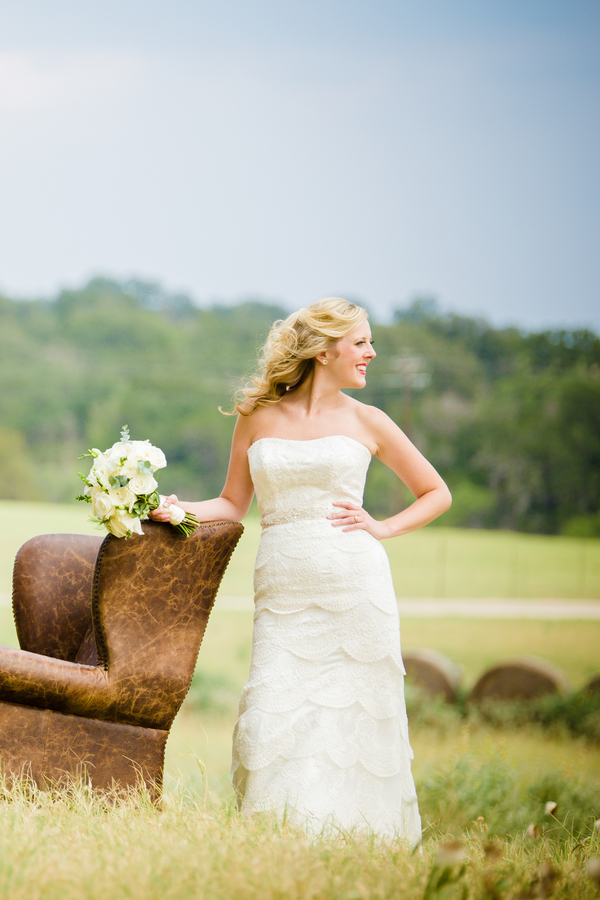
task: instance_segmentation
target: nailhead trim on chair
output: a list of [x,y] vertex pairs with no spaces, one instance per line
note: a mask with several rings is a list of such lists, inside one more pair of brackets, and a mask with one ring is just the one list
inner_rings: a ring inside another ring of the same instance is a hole
[[98,584],[101,564],[105,549],[112,535],[107,533],[99,549],[94,568],[92,584],[92,594],[91,601],[92,621],[98,656],[98,665],[103,667],[105,671],[108,671],[108,650],[105,637],[101,627],[99,611]]

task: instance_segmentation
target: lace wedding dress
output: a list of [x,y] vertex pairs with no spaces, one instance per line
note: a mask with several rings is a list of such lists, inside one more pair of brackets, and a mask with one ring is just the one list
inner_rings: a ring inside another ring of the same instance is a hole
[[371,457],[368,448],[351,438],[339,435],[304,441],[263,437],[247,451],[263,528],[255,569],[255,617],[250,675],[240,701],[240,713],[234,732],[232,773],[243,812],[274,810],[317,833],[329,825],[345,829],[366,828],[378,834],[397,835],[414,844],[420,839],[421,826],[410,762],[412,758],[405,707],[398,613],[387,555],[379,541],[363,530],[344,532],[327,519],[335,499],[361,505],[365,478]]

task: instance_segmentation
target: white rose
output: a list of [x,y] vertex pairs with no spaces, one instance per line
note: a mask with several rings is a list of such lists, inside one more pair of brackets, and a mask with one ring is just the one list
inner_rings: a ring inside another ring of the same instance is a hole
[[108,531],[118,538],[123,538],[129,536],[130,532],[129,526],[116,516],[115,516],[105,523]]
[[130,513],[133,505],[136,501],[136,496],[129,486],[127,486],[117,489],[109,489],[109,495],[115,506],[126,506]]
[[145,495],[153,493],[156,489],[158,485],[157,481],[151,473],[142,473],[138,471],[131,479],[128,486],[136,495]]
[[91,492],[93,514],[100,519],[108,519],[115,513],[115,507],[111,497],[99,488],[93,488]]
[[[119,475],[123,474],[123,469],[127,464],[128,456],[124,453],[118,453],[111,450],[107,455],[107,460],[110,466],[112,465],[114,475]],[[121,460],[124,460],[123,465],[121,465]]]
[[114,515],[106,525],[109,531],[115,536],[119,538],[123,538],[128,536],[132,533],[143,534],[139,518],[135,517],[124,511],[117,510]]
[[166,467],[167,463],[166,458],[164,452],[160,449],[151,445],[150,444],[149,460],[155,470]]
[[122,475],[123,475],[130,479],[139,471],[137,465],[137,458],[132,458],[126,460],[123,464],[120,471]]
[[106,453],[106,463],[108,467],[112,469],[112,474],[121,474],[121,461],[125,454],[119,454],[118,452],[114,452],[111,448],[111,451]]
[[147,440],[145,441],[132,441],[133,452],[138,459],[143,460],[148,460],[151,464],[154,470],[165,467],[167,464],[165,456],[162,450],[154,446]]
[[141,523],[141,520],[137,517],[132,517],[131,531],[140,535],[144,534]]
[[[102,456],[95,463],[92,469],[90,480],[92,483],[101,485],[109,488],[109,477],[115,473],[115,462],[109,458]],[[116,464],[118,465],[118,460]]]
[[129,456],[131,448],[130,444],[119,441],[114,444],[107,453],[108,453],[118,459],[121,459]]

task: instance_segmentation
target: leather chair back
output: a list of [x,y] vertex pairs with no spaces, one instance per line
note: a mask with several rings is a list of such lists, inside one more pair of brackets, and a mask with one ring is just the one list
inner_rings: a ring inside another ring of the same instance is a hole
[[244,528],[236,523],[204,524],[188,539],[171,526],[152,522],[144,522],[144,536],[134,535],[125,541],[108,535],[99,551],[95,567],[92,601],[92,615],[98,662],[107,672],[110,689],[121,720],[154,728],[168,728],[188,691],[210,610],[230,556]]
[[91,624],[91,586],[93,572],[102,537],[66,534],[48,534],[32,538],[19,549],[15,561],[13,575],[13,610],[20,647],[26,651],[63,660],[76,661],[82,641]]

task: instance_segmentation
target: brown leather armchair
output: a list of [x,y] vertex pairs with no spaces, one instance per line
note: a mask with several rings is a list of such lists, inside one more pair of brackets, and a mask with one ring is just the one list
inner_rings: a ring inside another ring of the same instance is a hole
[[21,649],[0,647],[0,767],[6,774],[28,776],[43,788],[83,774],[95,789],[106,790],[145,783],[153,799],[161,790],[166,740],[173,721],[189,688],[204,631],[222,576],[244,527],[237,523],[203,524],[187,539],[171,526],[145,521],[143,536],[134,535],[127,540],[76,535],[44,535],[28,541],[16,555],[13,583],[13,610]]

